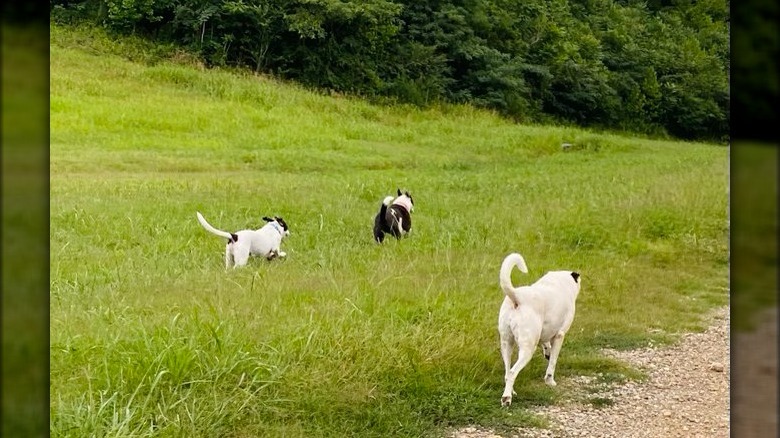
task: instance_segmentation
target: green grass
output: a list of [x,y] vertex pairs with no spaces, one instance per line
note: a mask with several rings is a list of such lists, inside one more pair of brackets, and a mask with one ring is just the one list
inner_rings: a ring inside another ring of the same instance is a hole
[[[515,125],[484,111],[455,106],[424,110],[407,107],[378,107],[353,98],[323,96],[263,77],[197,68],[175,62],[133,63],[94,42],[82,45],[74,31],[53,26],[51,54],[51,436],[437,436],[458,425],[479,424],[505,431],[516,425],[545,425],[525,408],[559,401],[571,376],[604,374],[615,380],[638,375],[636,371],[599,354],[600,347],[629,348],[673,340],[680,333],[702,329],[706,310],[728,303],[727,201],[728,149],[708,144],[656,141],[556,127]],[[500,409],[503,375],[496,330],[497,313],[502,297],[496,276],[504,255],[519,250],[529,263],[529,275],[515,274],[515,282],[530,282],[551,269],[573,268],[584,276],[577,316],[559,361],[557,389],[543,385],[544,360],[539,353],[519,376],[512,409]],[[262,215],[282,214],[293,233],[282,245],[289,257],[282,261],[252,260],[246,268],[224,272],[223,241],[204,231],[194,218],[197,210],[219,229],[259,227]],[[416,202],[412,237],[378,246],[371,240],[372,219],[383,197],[398,187],[410,190]],[[578,145],[564,153],[562,142]]]

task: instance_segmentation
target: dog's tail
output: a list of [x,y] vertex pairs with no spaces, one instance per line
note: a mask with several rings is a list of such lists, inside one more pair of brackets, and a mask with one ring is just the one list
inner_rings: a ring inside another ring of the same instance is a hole
[[391,195],[384,198],[384,199],[380,207],[380,211],[375,218],[374,229],[374,238],[377,243],[381,243],[384,239],[384,231],[383,231],[386,212],[389,205],[391,205],[394,199]]
[[201,225],[208,231],[218,236],[223,237],[227,239],[231,242],[235,242],[237,240],[237,236],[233,234],[217,229],[210,225],[205,219],[200,212],[196,212],[197,218]]
[[380,211],[379,213],[382,218],[384,218],[388,207],[391,205],[394,199],[392,196],[388,196],[384,198],[384,199],[381,206],[380,207]]
[[516,288],[512,285],[511,272],[516,265],[522,273],[527,273],[528,271],[524,258],[519,253],[511,253],[503,261],[500,269],[499,278],[500,285],[506,296],[510,298],[517,307],[520,303]]
[[391,205],[395,198],[391,196],[386,196],[388,197],[385,197],[382,203],[382,208],[385,209],[390,205]]

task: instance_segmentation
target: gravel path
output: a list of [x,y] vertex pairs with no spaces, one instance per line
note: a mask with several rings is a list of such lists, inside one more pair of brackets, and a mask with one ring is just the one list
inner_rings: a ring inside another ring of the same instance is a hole
[[[532,412],[547,418],[551,425],[550,429],[520,428],[511,437],[552,437],[559,438],[580,437],[607,438],[611,437],[662,438],[682,437],[729,438],[729,378],[730,374],[729,329],[729,309],[724,307],[711,314],[711,327],[702,333],[687,334],[675,345],[619,352],[606,349],[605,354],[615,357],[643,370],[649,376],[645,382],[630,382],[619,386],[604,386],[594,393],[584,393],[591,397],[598,397],[613,401],[600,407],[574,400],[559,405],[534,408]],[[493,432],[469,426],[450,435],[455,438],[502,438]],[[559,380],[559,387],[574,386],[581,388],[594,387],[594,378],[582,376]]]

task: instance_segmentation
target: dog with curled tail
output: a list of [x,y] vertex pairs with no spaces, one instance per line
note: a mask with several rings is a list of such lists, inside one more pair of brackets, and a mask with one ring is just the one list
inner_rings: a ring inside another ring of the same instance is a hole
[[231,233],[214,228],[205,219],[200,212],[196,212],[197,218],[202,227],[211,233],[227,239],[225,251],[225,265],[227,269],[233,266],[234,268],[246,265],[250,255],[262,256],[269,260],[279,257],[285,257],[286,253],[280,250],[282,239],[290,234],[287,224],[282,217],[276,216],[272,218],[263,216],[263,220],[267,222],[264,226],[256,230],[247,229]]
[[414,206],[414,202],[412,197],[407,190],[403,192],[397,188],[397,197],[388,196],[383,200],[379,211],[375,217],[373,230],[374,238],[377,243],[382,243],[386,234],[390,234],[397,239],[408,235],[411,230],[412,225],[411,216]]
[[[519,253],[512,253],[505,258],[500,268],[499,282],[505,296],[499,312],[498,325],[501,355],[505,366],[505,386],[501,401],[502,406],[510,406],[512,399],[514,383],[519,373],[529,362],[537,345],[541,346],[548,363],[544,379],[547,385],[556,386],[554,378],[555,369],[564,338],[572,323],[575,315],[575,303],[580,290],[580,273],[565,270],[548,272],[533,284],[527,286],[513,287],[511,273],[515,266],[523,273],[529,272],[524,259]],[[518,359],[512,366],[511,359],[515,344],[518,349]]]

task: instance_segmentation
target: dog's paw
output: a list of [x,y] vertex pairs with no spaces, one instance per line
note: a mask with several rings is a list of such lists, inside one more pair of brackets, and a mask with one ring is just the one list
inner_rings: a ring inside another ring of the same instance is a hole
[[511,405],[512,397],[510,396],[503,396],[501,399],[501,406],[504,407],[508,407]]
[[545,378],[545,383],[550,386],[554,388],[557,384],[554,379],[552,375],[546,375]]
[[278,257],[285,257],[287,256],[286,252],[281,251],[279,252],[278,253]]

